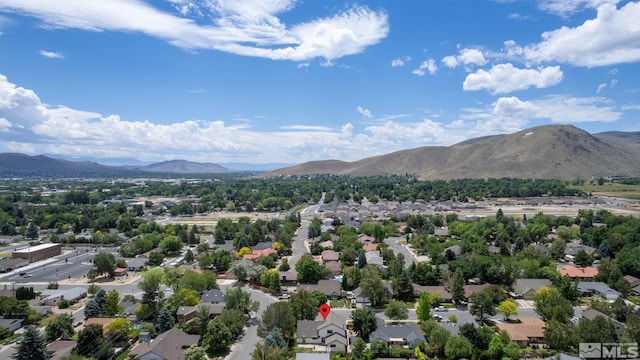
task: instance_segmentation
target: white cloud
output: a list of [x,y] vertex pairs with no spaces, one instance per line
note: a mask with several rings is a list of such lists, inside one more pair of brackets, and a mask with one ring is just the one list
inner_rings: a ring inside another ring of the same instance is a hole
[[[107,115],[60,106],[54,107],[44,104],[34,92],[9,82],[4,75],[0,75],[0,152],[9,151],[33,154],[85,155],[95,157],[130,157],[133,153],[140,161],[157,161],[180,158],[187,158],[193,161],[268,163],[295,163],[323,159],[338,159],[351,161],[404,149],[430,145],[449,145],[472,137],[521,130],[531,119],[548,119],[554,122],[566,123],[588,121],[612,122],[622,117],[609,99],[603,97],[583,98],[557,96],[527,101],[512,97],[501,97],[493,105],[464,110],[459,119],[446,123],[425,119],[412,121],[410,115],[389,115],[359,130],[350,123],[335,127],[297,124],[281,127],[276,131],[256,131],[246,115],[233,117],[244,121],[239,125],[228,124],[221,120],[212,121],[193,119],[166,124],[156,124],[150,121],[129,121],[117,115]],[[626,110],[638,109],[636,105],[627,105]]]
[[539,88],[543,88],[557,84],[563,79],[563,74],[559,66],[545,67],[537,70],[533,69],[523,69],[515,68],[511,63],[494,65],[489,71],[481,69],[468,75],[463,83],[463,89],[469,91],[485,89],[490,91],[492,94],[507,93],[528,88],[532,86]]
[[585,9],[595,9],[604,4],[617,4],[620,0],[539,0],[538,5],[539,9],[543,11],[564,17],[568,17],[568,16]]
[[360,106],[357,106],[357,111],[365,117],[370,119],[372,116],[371,111]]
[[632,104],[628,105],[625,105],[621,107],[621,109],[626,111],[627,110],[640,110],[640,104]]
[[56,59],[64,59],[64,55],[62,53],[58,52],[53,52],[44,50],[40,50],[39,53],[44,57]]
[[598,94],[607,87],[607,84],[605,83],[601,83],[597,88],[596,93]]
[[2,117],[0,117],[0,132],[10,131],[9,130],[10,126],[11,128],[11,123],[6,119]]
[[398,58],[392,60],[391,62],[391,66],[394,67],[399,67],[403,66],[412,59],[410,58],[412,57],[406,56]]
[[542,34],[542,42],[527,46],[524,51],[527,60],[540,63],[554,61],[580,66],[593,67],[635,62],[640,61],[640,28],[638,24],[640,17],[640,2],[630,2],[618,9],[615,5],[608,3],[598,7],[596,18],[585,21],[582,25],[575,27],[563,27]]
[[211,24],[200,24],[190,18],[181,17],[161,10],[141,1],[118,0],[101,1],[67,0],[63,2],[46,0],[0,0],[0,11],[11,12],[40,19],[45,27],[53,29],[79,29],[89,31],[112,31],[140,33],[166,41],[172,45],[187,49],[213,49],[240,55],[282,60],[305,61],[315,58],[334,59],[359,53],[369,46],[376,44],[388,35],[389,28],[387,14],[383,11],[374,11],[365,6],[354,6],[330,16],[288,26],[280,21],[278,15],[293,8],[296,2],[292,0],[264,0],[204,1],[172,1],[182,15],[202,16]]
[[420,76],[424,76],[426,72],[425,71],[426,69],[429,73],[429,74],[433,75],[437,72],[438,68],[434,59],[430,59],[423,61],[418,68],[412,71],[412,73]]
[[454,55],[443,57],[442,61],[446,66],[450,68],[454,68],[460,65],[485,65],[487,62],[483,54],[480,50],[472,48],[466,48],[461,50],[460,50],[458,55]]

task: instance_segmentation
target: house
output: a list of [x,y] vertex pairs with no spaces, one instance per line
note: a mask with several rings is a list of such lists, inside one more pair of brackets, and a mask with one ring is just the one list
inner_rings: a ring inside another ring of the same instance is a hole
[[340,254],[337,252],[333,250],[325,250],[321,252],[321,257],[322,261],[325,265],[329,262],[338,262]]
[[325,267],[330,271],[331,275],[336,276],[340,275],[342,273],[342,269],[341,262],[339,261],[331,261],[326,263],[325,262]]
[[565,264],[567,265],[562,266],[557,270],[561,276],[569,276],[573,280],[592,281],[594,277],[598,274],[598,269],[591,267],[579,268],[572,265]]
[[342,325],[329,321],[299,320],[297,323],[297,328],[298,344],[313,345],[323,345],[327,347],[327,350],[332,352],[336,351],[345,352],[346,354],[348,343],[347,333]]
[[619,298],[622,294],[615,290],[610,288],[606,283],[600,282],[590,282],[580,281],[577,285],[577,289],[582,296],[598,296],[603,298],[607,300],[613,301]]
[[203,303],[213,303],[215,304],[224,303],[226,294],[222,291],[218,289],[212,289],[203,293],[201,296],[200,302]]
[[128,268],[115,268],[114,272],[114,276],[117,278],[120,278],[126,276],[128,271]]
[[357,240],[364,245],[364,244],[373,243],[375,242],[375,238],[371,236],[364,234],[360,234],[357,236]]
[[87,296],[87,289],[80,287],[75,287],[70,289],[64,290],[43,290],[41,293],[41,302],[44,304],[48,304],[50,305],[59,303],[60,301],[64,299],[70,302],[76,302]]
[[197,345],[200,338],[200,335],[191,335],[186,333],[180,329],[173,328],[161,334],[156,338],[147,343],[143,342],[138,343],[129,353],[129,358],[133,360],[185,360],[184,351],[192,345]]
[[572,261],[577,253],[583,250],[589,255],[594,254],[598,249],[582,244],[580,240],[574,240],[566,244],[564,255],[567,260]]
[[331,299],[336,299],[342,296],[341,282],[333,280],[319,280],[317,284],[300,284],[298,287],[299,291],[301,288],[310,292],[319,291],[326,295]]
[[424,335],[417,324],[413,323],[405,323],[401,325],[385,325],[382,319],[378,318],[378,325],[375,331],[370,334],[370,339],[375,339],[380,342],[384,342],[388,347],[397,347],[414,348],[425,341]]
[[464,288],[464,295],[466,299],[469,299],[472,295],[492,286],[494,285],[487,283],[483,284],[475,284],[465,285]]
[[298,284],[297,279],[297,273],[295,269],[291,269],[288,271],[281,271],[280,274],[281,285],[284,286],[289,286]]
[[4,259],[0,259],[0,273],[10,272],[11,271],[29,264],[29,261],[25,259],[19,258],[8,258]]
[[550,287],[553,283],[548,279],[517,279],[513,285],[513,298],[520,298],[526,300],[533,300],[535,292],[539,290],[543,287]]
[[212,318],[221,314],[225,307],[225,304],[202,303],[195,306],[181,306],[176,310],[176,315],[178,322],[186,324],[190,327],[190,332],[196,333],[200,333],[200,324],[197,318],[198,314],[202,307],[206,307],[209,314],[209,318]]
[[243,260],[248,260],[255,261],[259,259],[264,256],[268,256],[272,254],[277,254],[276,250],[272,248],[265,248],[267,249],[259,250],[252,250],[252,253],[243,255]]
[[365,257],[367,264],[375,265],[380,267],[384,266],[383,259],[381,256],[379,250],[374,250],[376,251],[371,251],[365,252]]
[[376,251],[378,248],[378,244],[376,243],[367,243],[363,245],[362,249],[366,252],[372,251]]
[[459,256],[461,252],[461,247],[458,245],[455,245],[445,248],[442,254],[446,256],[448,254],[446,253],[451,253],[455,255],[455,257]]
[[624,333],[625,325],[622,323],[616,320],[601,312],[594,309],[588,309],[583,311],[581,315],[582,319],[593,320],[599,316],[611,320],[615,329],[618,338],[622,337]]
[[630,275],[626,275],[622,277],[628,282],[631,288],[634,288],[640,286],[640,279]]
[[446,303],[452,302],[452,297],[448,290],[447,290],[445,286],[423,286],[416,283],[412,284],[414,291],[415,297],[419,297],[421,293],[425,292],[428,293],[435,293],[439,294],[442,302],[448,302]]
[[495,324],[494,331],[498,333],[504,331],[509,335],[510,339],[521,347],[542,348],[546,348],[547,346],[544,337],[544,331],[545,325],[544,321],[538,318],[522,318],[519,323],[505,323]]
[[47,345],[46,350],[49,356],[49,360],[58,360],[62,358],[66,357],[70,355],[73,349],[77,345],[77,341],[65,340],[56,340]]
[[143,257],[138,257],[136,258],[128,259],[126,260],[127,266],[128,271],[137,272],[138,272],[144,269],[148,262],[148,259]]
[[13,332],[21,328],[24,320],[22,319],[0,319],[0,327],[3,327],[7,329],[11,332]]

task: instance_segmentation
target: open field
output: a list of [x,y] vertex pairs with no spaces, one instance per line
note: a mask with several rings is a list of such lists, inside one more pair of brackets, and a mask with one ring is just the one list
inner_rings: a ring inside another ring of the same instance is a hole
[[602,185],[594,185],[572,186],[568,187],[570,188],[577,189],[586,193],[590,193],[595,196],[603,196],[624,198],[631,199],[640,199],[640,185],[628,185],[613,183],[606,183]]

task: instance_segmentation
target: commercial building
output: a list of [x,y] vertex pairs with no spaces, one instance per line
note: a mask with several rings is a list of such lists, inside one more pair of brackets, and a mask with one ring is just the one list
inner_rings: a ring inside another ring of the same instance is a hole
[[46,259],[63,254],[61,244],[47,243],[49,244],[42,244],[25,248],[24,249],[16,250],[12,253],[12,258],[19,258],[28,260],[30,263]]

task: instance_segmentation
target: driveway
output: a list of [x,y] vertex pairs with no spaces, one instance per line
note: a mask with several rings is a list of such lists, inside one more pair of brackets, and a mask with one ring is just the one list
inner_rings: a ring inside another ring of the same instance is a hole
[[401,237],[390,237],[385,239],[384,238],[384,243],[390,247],[396,254],[403,254],[405,261],[405,268],[409,268],[412,262],[418,263],[424,261],[430,261],[429,257],[425,256],[415,256],[407,247],[400,242],[405,242],[407,238]]

